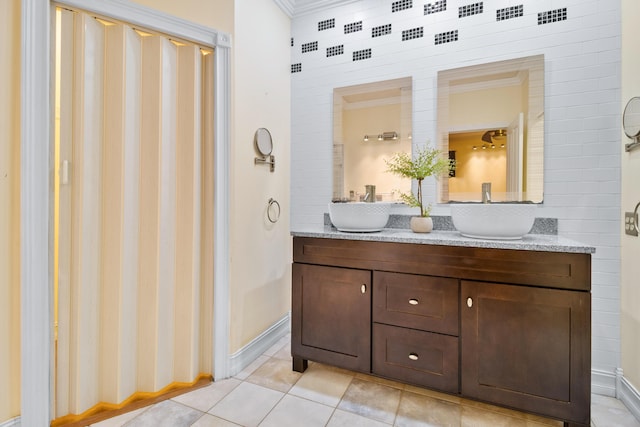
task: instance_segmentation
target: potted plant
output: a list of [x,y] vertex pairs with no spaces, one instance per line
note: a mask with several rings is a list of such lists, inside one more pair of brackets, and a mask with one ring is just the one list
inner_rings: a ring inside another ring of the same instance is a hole
[[420,217],[411,217],[411,229],[415,232],[430,232],[433,228],[432,218],[430,217],[431,205],[425,206],[423,200],[422,183],[425,178],[429,176],[439,177],[449,173],[454,166],[451,161],[443,156],[441,151],[437,149],[429,147],[425,147],[417,150],[413,159],[409,153],[403,152],[396,153],[391,159],[385,160],[387,167],[387,171],[400,176],[417,180],[417,196],[413,192],[400,194],[400,199],[406,204],[411,207],[416,207],[420,208]]

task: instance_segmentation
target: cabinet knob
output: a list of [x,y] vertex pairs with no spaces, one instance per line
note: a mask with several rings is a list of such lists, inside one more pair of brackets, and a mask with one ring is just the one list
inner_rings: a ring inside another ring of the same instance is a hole
[[417,361],[419,358],[417,354],[415,353],[410,353],[408,356],[410,360],[415,361]]
[[362,284],[361,287],[361,293],[364,294],[366,293],[366,284]]
[[471,297],[468,297],[467,300],[467,305],[470,309],[473,305],[473,301]]
[[408,301],[410,305],[418,305],[419,303],[420,302],[416,299],[412,299],[414,298],[410,299],[408,300],[410,301]]

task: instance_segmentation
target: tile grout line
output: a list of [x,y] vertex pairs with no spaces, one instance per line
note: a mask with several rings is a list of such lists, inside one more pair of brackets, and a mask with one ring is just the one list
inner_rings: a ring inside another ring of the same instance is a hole
[[355,376],[353,375],[349,381],[349,382],[345,388],[345,390],[343,391],[341,396],[333,410],[331,415],[327,421],[327,422],[324,427],[327,427],[333,418],[336,412],[339,408],[340,404],[343,400],[346,393],[346,392],[351,385]]
[[[274,406],[270,409],[260,421],[257,425],[259,427],[267,418],[280,403],[289,393],[293,387],[302,377],[302,375],[299,376],[295,383],[294,382],[285,393],[282,393],[282,396],[278,400]],[[268,358],[247,377],[243,382],[249,379],[251,375],[271,359],[278,359],[273,356],[281,350],[286,347],[287,344],[283,344],[280,348],[273,352],[273,355],[267,356]],[[256,385],[259,387],[263,387],[272,390],[274,389],[269,388],[258,384],[248,383],[251,384]],[[262,353],[263,357],[266,353]],[[268,352],[271,348],[267,350]]]

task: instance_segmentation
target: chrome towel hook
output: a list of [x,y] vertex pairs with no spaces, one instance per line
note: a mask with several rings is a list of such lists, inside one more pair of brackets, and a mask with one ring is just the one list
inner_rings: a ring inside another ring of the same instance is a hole
[[268,220],[272,223],[276,223],[279,219],[280,218],[281,210],[280,205],[278,201],[272,198],[270,198],[268,202],[267,213]]

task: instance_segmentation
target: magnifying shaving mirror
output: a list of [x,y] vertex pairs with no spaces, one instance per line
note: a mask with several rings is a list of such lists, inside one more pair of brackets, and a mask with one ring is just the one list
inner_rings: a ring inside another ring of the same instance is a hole
[[625,144],[625,151],[629,152],[634,149],[640,147],[640,97],[634,97],[629,100],[624,110],[623,117],[623,128],[625,133],[633,142]]
[[254,135],[254,145],[256,150],[261,156],[255,158],[255,164],[266,164],[270,165],[270,171],[274,173],[275,167],[275,157],[271,154],[273,149],[273,144],[271,135],[267,128],[258,128]]

